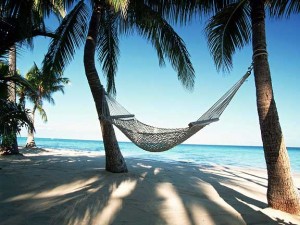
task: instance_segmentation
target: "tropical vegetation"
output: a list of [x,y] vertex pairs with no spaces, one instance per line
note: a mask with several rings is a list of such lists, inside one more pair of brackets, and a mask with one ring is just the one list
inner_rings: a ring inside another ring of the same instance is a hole
[[[189,87],[193,85],[194,70],[189,60],[189,56],[183,42],[173,30],[167,21],[178,22],[185,24],[197,16],[204,15],[206,19],[210,18],[205,29],[207,36],[208,45],[218,70],[229,71],[233,66],[232,57],[236,51],[251,43],[253,52],[253,64],[257,101],[257,108],[268,174],[268,186],[267,197],[270,207],[292,213],[300,214],[300,204],[298,191],[293,183],[287,151],[280,124],[272,86],[268,57],[265,23],[265,17],[280,18],[300,12],[300,2],[296,0],[285,1],[259,0],[192,0],[188,1],[174,0],[163,0],[159,1],[153,0],[144,1],[132,0],[92,0],[89,12],[84,1],[65,1],[65,3],[77,3],[71,12],[65,17],[57,31],[44,61],[44,70],[63,71],[66,65],[71,61],[76,49],[85,41],[84,56],[84,63],[87,77],[95,103],[101,125],[106,154],[106,169],[113,172],[123,172],[127,171],[125,162],[119,150],[112,125],[108,121],[102,120],[102,107],[103,91],[94,60],[96,52],[104,74],[108,79],[107,91],[115,93],[115,85],[114,78],[116,74],[119,51],[118,45],[119,35],[136,32],[151,42],[157,51],[161,66],[167,57],[178,72],[178,76],[185,86]],[[88,13],[92,14],[88,20]]]
[[51,38],[55,37],[53,33],[46,28],[45,19],[51,15],[54,15],[60,18],[64,16],[64,9],[61,1],[42,0],[38,1],[26,1],[18,0],[14,1],[6,0],[0,0],[0,55],[8,53],[8,49],[17,44],[17,47],[25,46],[33,49],[33,38],[39,36],[51,37]]
[[[64,14],[62,2],[58,1],[14,1],[0,0],[0,58],[9,57],[9,65],[10,73],[12,74],[16,73],[16,55],[17,49],[23,46],[33,48],[33,38],[37,36],[55,37],[52,33],[47,30],[45,24],[44,19],[50,15],[54,14],[61,18]],[[16,104],[16,87],[13,82],[9,86],[10,91],[8,99]],[[18,154],[18,147],[16,135],[13,135],[14,148],[14,152]]]
[[[25,108],[26,100],[27,100],[33,104],[33,107],[31,113],[31,118],[34,125],[35,113],[37,111],[45,123],[48,120],[46,112],[43,106],[45,100],[49,103],[54,105],[55,103],[53,96],[54,93],[59,92],[64,93],[64,87],[70,82],[68,78],[66,78],[61,75],[46,74],[42,72],[34,62],[34,64],[31,69],[25,74],[25,78],[30,85],[37,91],[34,93],[29,89],[24,86],[22,86],[17,89],[17,93],[19,97],[19,101]],[[34,130],[29,129],[28,134],[26,145],[25,147],[37,147],[34,139]]]
[[19,154],[18,147],[16,141],[16,134],[20,132],[22,127],[26,127],[27,129],[34,130],[34,127],[30,117],[29,110],[25,109],[22,105],[9,100],[9,87],[11,84],[13,82],[19,85],[26,86],[28,90],[34,91],[29,84],[19,75],[15,74],[11,75],[7,64],[0,63],[0,142],[1,140],[0,151],[4,154]]
[[[185,87],[190,88],[193,86],[194,76],[194,70],[190,61],[190,57],[183,41],[177,34],[172,27],[161,15],[158,11],[148,6],[145,2],[139,1],[105,1],[99,1],[93,1],[88,12],[84,1],[78,1],[71,12],[65,17],[57,31],[56,35],[59,39],[53,39],[44,61],[44,67],[45,71],[49,70],[58,71],[63,71],[65,67],[73,57],[76,49],[85,41],[84,54],[84,64],[87,78],[94,100],[100,122],[105,149],[106,157],[106,170],[113,172],[127,172],[127,167],[118,145],[112,124],[108,121],[103,119],[102,114],[102,105],[104,90],[101,83],[96,69],[95,60],[96,53],[104,74],[107,78],[107,91],[110,93],[115,93],[115,84],[114,79],[117,69],[119,53],[119,35],[127,35],[135,32],[151,42],[157,53],[161,65],[165,64],[165,59],[168,58],[171,64],[177,72],[179,79]],[[88,21],[88,13],[92,14]],[[86,36],[86,28],[88,28],[88,33]]]
[[193,18],[192,14],[203,14],[207,16],[211,16],[207,23],[205,30],[208,44],[216,66],[218,70],[229,71],[233,65],[232,57],[236,50],[242,49],[246,45],[251,43],[253,52],[252,58],[253,64],[257,102],[257,108],[266,163],[268,174],[268,180],[267,199],[270,207],[295,214],[300,214],[300,202],[298,190],[294,185],[290,169],[290,163],[280,124],[272,86],[267,47],[265,20],[267,16],[278,19],[288,17],[292,14],[299,14],[300,10],[300,2],[296,0],[286,1],[248,0],[225,0],[199,1],[195,0],[187,1],[169,1],[167,0],[162,3],[161,9],[167,17],[172,17],[177,14],[177,20],[184,22],[188,21]]

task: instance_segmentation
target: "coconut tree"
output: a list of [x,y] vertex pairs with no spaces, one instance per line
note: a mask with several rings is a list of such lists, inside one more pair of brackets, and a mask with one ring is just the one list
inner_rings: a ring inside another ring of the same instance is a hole
[[291,175],[289,159],[280,124],[272,86],[266,41],[265,20],[266,16],[273,18],[279,18],[288,17],[292,14],[299,14],[300,10],[300,2],[297,0],[284,1],[274,0],[194,0],[187,1],[175,0],[169,0],[153,1],[149,0],[151,7],[159,10],[165,17],[181,24],[185,24],[193,19],[197,16],[209,19],[205,29],[207,37],[208,45],[218,70],[229,71],[233,66],[232,57],[237,49],[241,49],[247,44],[252,43],[253,55],[253,64],[257,102],[257,108],[268,175],[268,184],[267,195],[268,203],[270,207],[291,213],[300,214],[300,204],[298,191],[295,186]]
[[[37,91],[33,93],[30,89],[23,86],[18,89],[18,95],[20,98],[20,103],[25,106],[25,99],[29,100],[33,104],[33,108],[31,112],[31,118],[34,125],[35,112],[38,111],[39,114],[44,122],[47,122],[48,120],[46,112],[43,107],[44,100],[48,102],[48,103],[55,104],[54,98],[52,97],[54,93],[59,92],[64,93],[64,87],[69,83],[69,79],[64,77],[61,75],[46,74],[42,72],[34,62],[34,64],[31,69],[26,73],[25,78],[30,85]],[[29,129],[27,138],[26,147],[37,147],[34,139],[34,131],[31,129]]]
[[[66,16],[56,34],[60,39],[54,39],[44,60],[44,68],[56,71],[62,71],[68,62],[69,63],[75,53],[75,48],[80,46],[83,41],[85,41],[84,54],[84,63],[86,75],[94,100],[100,123],[106,156],[106,170],[113,172],[126,172],[127,169],[125,161],[121,153],[117,142],[112,124],[108,121],[104,120],[102,116],[102,110],[103,88],[98,75],[95,64],[95,56],[97,51],[98,59],[102,68],[103,73],[107,78],[107,91],[111,93],[116,93],[114,78],[116,74],[119,52],[119,36],[123,34],[127,35],[135,32],[151,42],[156,51],[159,58],[160,65],[164,64],[166,57],[177,72],[178,77],[185,87],[190,88],[193,86],[194,72],[189,56],[184,43],[165,19],[161,16],[160,12],[150,7],[145,2],[136,0],[128,1],[123,0],[119,1],[115,0],[98,0],[92,2],[90,7],[92,16],[87,20],[87,13],[84,1],[79,1],[72,11]],[[88,36],[84,33],[88,26]]]
[[39,36],[43,36],[53,38],[55,37],[53,33],[46,28],[45,19],[51,15],[55,15],[59,20],[65,15],[64,8],[65,8],[64,1],[40,0],[29,0],[25,1],[19,0],[12,1],[8,0],[0,0],[0,54],[7,53],[7,49],[8,49],[17,44],[17,47],[25,46],[33,49],[33,38]]
[[0,63],[0,139],[1,143],[0,150],[5,154],[19,154],[18,147],[14,145],[16,145],[16,134],[20,132],[21,127],[25,126],[29,129],[34,130],[33,124],[29,115],[29,110],[25,109],[22,104],[17,104],[13,101],[9,100],[9,92],[11,88],[10,85],[13,83],[20,85],[25,86],[34,93],[34,92],[30,84],[19,75],[15,74],[10,74],[9,65],[2,63]]
[[255,82],[258,114],[265,157],[268,175],[268,179],[267,200],[270,207],[295,214],[300,214],[300,204],[298,191],[295,186],[291,175],[289,159],[280,124],[273,91],[267,51],[266,39],[265,20],[266,16],[278,18],[300,12],[300,1],[294,1],[241,0],[205,1],[201,1],[193,0],[186,2],[175,0],[164,0],[160,8],[167,17],[174,17],[174,15],[178,15],[176,19],[182,22],[189,21],[194,13],[202,13],[212,15],[207,24],[205,29],[207,37],[208,45],[218,70],[228,71],[233,67],[232,57],[237,49],[242,49],[247,43],[252,43],[253,55],[253,63]]
[[6,99],[0,98],[0,141],[1,139],[0,152],[5,155],[18,154],[20,152],[15,150],[15,135],[20,132],[21,128],[25,126],[29,129],[34,130],[33,124],[29,115],[29,110],[24,108],[20,105]]
[[[2,0],[0,2],[0,55],[2,58],[4,54],[8,54],[10,73],[16,73],[16,55],[17,47],[27,46],[28,47],[33,48],[33,38],[37,36],[55,37],[52,33],[47,30],[45,26],[44,19],[52,13],[53,14],[60,18],[64,16],[64,8],[63,1],[39,0],[41,1],[26,1],[18,0],[14,1]],[[10,87],[10,94],[9,99],[14,102],[16,101],[16,92],[14,83],[8,86]],[[15,144],[13,145],[15,149],[13,152],[18,152],[18,147],[16,135],[15,134],[14,140]]]

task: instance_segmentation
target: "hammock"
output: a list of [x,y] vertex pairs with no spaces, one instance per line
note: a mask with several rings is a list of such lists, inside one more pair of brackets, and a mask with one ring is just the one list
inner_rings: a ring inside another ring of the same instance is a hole
[[102,114],[102,118],[108,120],[118,128],[127,137],[135,144],[139,147],[147,151],[154,152],[160,152],[168,150],[183,142],[189,138],[210,123],[218,121],[221,115],[232,99],[238,90],[251,73],[252,67],[250,67],[246,74],[231,88],[206,112],[197,120],[188,124],[188,127],[182,128],[161,128],[150,126],[139,121],[111,96],[109,96],[104,90],[105,96],[102,107],[103,111]]

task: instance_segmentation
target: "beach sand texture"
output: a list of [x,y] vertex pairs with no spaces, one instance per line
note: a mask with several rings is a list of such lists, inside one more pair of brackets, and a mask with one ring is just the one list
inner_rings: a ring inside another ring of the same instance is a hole
[[[243,168],[195,165],[186,163],[170,163],[134,158],[126,158],[129,173],[123,174],[115,174],[104,171],[104,155],[96,152],[83,152],[37,149],[39,150],[22,150],[24,156],[18,156],[0,157],[0,225],[43,225],[47,224],[68,225],[104,225],[108,224],[121,225],[159,225],[163,224],[174,225],[209,225],[218,224],[226,225],[255,224],[259,225],[278,224],[285,225],[300,224],[300,216],[295,216],[268,208],[266,201],[266,188],[267,182],[265,170],[251,170]],[[294,177],[298,189],[300,186],[300,175],[296,173]]]

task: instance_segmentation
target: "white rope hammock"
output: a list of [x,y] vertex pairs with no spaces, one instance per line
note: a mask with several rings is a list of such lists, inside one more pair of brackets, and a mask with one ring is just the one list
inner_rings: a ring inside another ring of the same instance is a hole
[[103,119],[108,120],[117,127],[119,128],[121,132],[139,147],[147,151],[154,152],[160,152],[168,150],[183,142],[203,128],[211,123],[219,120],[219,118],[234,96],[238,90],[251,73],[252,67],[249,67],[249,69],[243,77],[219,99],[216,103],[197,120],[188,124],[188,127],[182,128],[173,128],[173,129],[153,127],[145,124],[136,119],[134,115],[130,113],[112,97],[108,95],[105,91],[102,108],[103,109],[102,116]]

